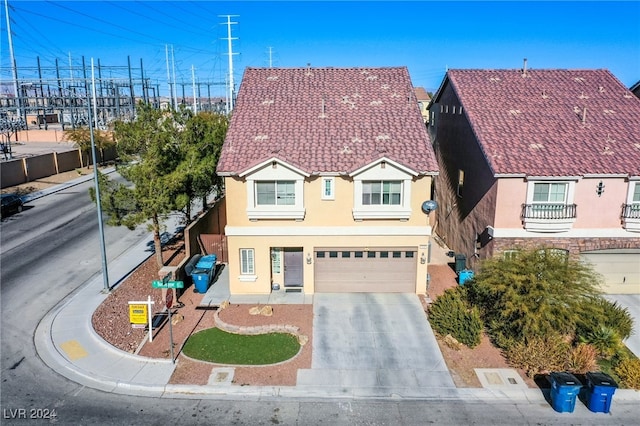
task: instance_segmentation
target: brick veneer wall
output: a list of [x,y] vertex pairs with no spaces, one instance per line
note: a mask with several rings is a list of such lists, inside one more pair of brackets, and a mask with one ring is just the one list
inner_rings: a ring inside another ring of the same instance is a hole
[[551,237],[543,239],[537,238],[497,238],[492,241],[494,255],[504,251],[520,247],[526,249],[544,246],[569,250],[572,255],[577,255],[586,251],[610,249],[640,249],[640,236],[637,238],[616,239],[612,238],[566,238],[556,237]]

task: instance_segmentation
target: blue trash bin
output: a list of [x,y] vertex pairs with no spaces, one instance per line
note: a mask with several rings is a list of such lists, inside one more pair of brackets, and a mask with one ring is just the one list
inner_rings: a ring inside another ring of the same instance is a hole
[[212,270],[216,263],[217,257],[214,253],[210,255],[206,255],[201,257],[198,261],[196,265],[196,268],[201,269],[205,269]]
[[207,292],[209,286],[210,278],[210,269],[197,268],[192,271],[191,275],[194,285],[194,290],[198,293],[203,294]]
[[576,399],[582,387],[581,383],[575,376],[570,373],[564,372],[553,372],[548,376],[551,383],[551,398],[552,406],[555,411],[563,413],[568,412],[570,413],[574,411]]
[[466,269],[459,272],[458,280],[459,284],[459,285],[463,285],[474,277],[474,272],[471,270]]
[[586,401],[588,409],[593,412],[609,413],[611,404],[615,391],[618,386],[616,382],[607,374],[599,372],[586,372],[587,386]]

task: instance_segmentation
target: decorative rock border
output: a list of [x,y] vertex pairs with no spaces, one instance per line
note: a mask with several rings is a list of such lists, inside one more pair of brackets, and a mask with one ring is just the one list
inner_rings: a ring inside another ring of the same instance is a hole
[[240,326],[227,323],[220,319],[219,312],[223,309],[220,309],[215,311],[214,317],[216,326],[222,330],[232,334],[251,335],[256,335],[272,333],[284,333],[291,334],[297,337],[299,344],[302,346],[307,343],[308,337],[299,333],[300,331],[299,327],[291,325],[286,325],[271,324],[259,326]]

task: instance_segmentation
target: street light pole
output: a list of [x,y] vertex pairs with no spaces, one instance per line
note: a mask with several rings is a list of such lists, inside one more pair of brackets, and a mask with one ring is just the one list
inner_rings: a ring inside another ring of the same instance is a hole
[[108,275],[107,261],[105,243],[102,214],[100,192],[98,176],[97,158],[95,145],[93,121],[97,121],[97,113],[96,90],[94,68],[93,58],[91,58],[92,88],[93,112],[94,116],[92,118],[91,102],[88,103],[89,110],[89,114],[88,118],[90,134],[92,157],[94,169],[94,180],[96,199],[101,249],[103,280],[104,286],[102,292],[105,293],[109,293],[110,289]]

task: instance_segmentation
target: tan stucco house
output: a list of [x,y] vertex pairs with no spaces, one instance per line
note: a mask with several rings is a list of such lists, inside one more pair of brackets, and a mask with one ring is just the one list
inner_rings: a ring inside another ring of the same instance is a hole
[[277,287],[311,294],[317,292],[399,292],[422,293],[426,291],[428,249],[431,235],[429,216],[420,208],[424,202],[431,199],[432,179],[439,171],[418,106],[408,71],[405,67],[375,68],[307,68],[246,68],[217,169],[225,182],[227,223],[225,228],[229,257],[230,290],[232,294],[265,294]]
[[478,259],[500,254],[507,255],[517,247],[552,246],[588,261],[603,275],[606,283],[605,291],[611,293],[640,293],[640,100],[607,70],[518,70],[449,70],[429,107],[430,115],[429,131],[441,171],[435,184],[438,205],[436,231],[455,252],[465,254],[469,268],[476,268]]

